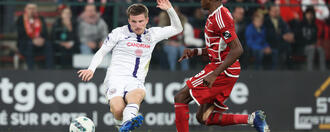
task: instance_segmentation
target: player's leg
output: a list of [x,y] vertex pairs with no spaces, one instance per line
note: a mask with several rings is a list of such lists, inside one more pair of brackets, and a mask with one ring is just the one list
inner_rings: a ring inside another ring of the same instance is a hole
[[240,114],[232,114],[222,113],[226,110],[218,108],[215,106],[211,104],[201,104],[196,115],[197,120],[202,124],[207,125],[214,125],[225,126],[243,124],[249,124],[253,126],[259,132],[270,132],[270,130],[265,120],[265,116],[264,112],[259,110],[259,111],[254,112],[250,115]]
[[213,112],[214,108],[213,104],[206,103],[208,104],[202,104],[200,105],[196,114],[196,118],[199,123],[201,124],[205,124],[205,123],[207,120],[210,114]]
[[139,108],[141,103],[145,96],[145,91],[144,87],[142,88],[138,88],[128,92],[125,97],[125,99],[127,103],[126,107],[124,108],[123,115],[123,124],[121,128],[120,127],[120,132],[125,132],[130,131],[136,128],[141,126],[144,119],[142,116],[143,115],[138,115]]
[[120,122],[122,121],[123,117],[123,112],[126,105],[126,103],[124,101],[123,97],[119,96],[116,96],[114,97],[109,101],[110,105],[110,110],[114,116],[115,120],[118,120],[115,122],[118,122],[118,124],[122,124]]
[[176,94],[174,98],[174,102],[177,103],[187,104],[191,102],[193,100],[191,96],[190,97],[189,87],[185,85],[184,88],[183,88]]
[[212,104],[202,104],[204,105],[200,105],[199,109],[196,115],[197,120],[202,124],[207,125],[214,125],[225,126],[243,124],[248,124],[249,116],[250,115],[244,114],[232,114],[222,113],[226,110],[219,109],[217,108]]
[[[204,89],[209,91],[203,93],[208,96],[202,96],[202,98],[200,98],[201,102],[207,99],[211,99],[211,100],[203,105],[201,105],[199,110],[197,114],[198,122],[199,120],[202,124],[209,125],[215,125],[224,126],[240,124],[247,124],[248,122],[248,115],[232,114],[223,113],[224,111],[228,109],[228,108],[224,103],[229,97],[230,94],[237,80],[237,78],[229,77],[225,74],[221,74],[214,83],[212,88],[210,89]],[[196,94],[193,93],[194,96],[198,97],[198,96],[197,92]]]
[[176,127],[178,132],[189,132],[189,110],[188,103],[192,101],[193,100],[191,96],[190,97],[189,88],[186,86],[182,89],[176,94],[174,99],[175,103],[175,119]]
[[[254,125],[255,128],[260,132],[267,132],[270,130],[269,129],[266,122],[265,121],[265,116],[263,112],[259,111],[255,112],[250,115],[244,114],[234,114],[222,113],[229,108],[225,104],[224,106],[224,101],[227,100],[231,92],[233,87],[236,82],[237,78],[232,78],[224,76],[221,76],[221,77],[212,88],[209,92],[204,92],[204,94],[209,93],[208,97],[199,98],[200,102],[202,102],[203,98],[205,99],[210,98],[213,100],[212,103],[205,103],[200,105],[197,115],[197,119],[201,124],[210,125],[228,126],[230,125],[247,124]],[[195,95],[193,90],[192,92],[192,96],[197,97],[198,97],[196,93]]]
[[[123,111],[126,105],[126,104],[123,97],[125,96],[126,92],[124,89],[124,88],[126,85],[123,80],[125,80],[124,78],[114,77],[110,77],[108,72],[104,82],[104,87],[105,85],[106,89],[105,95],[110,105],[110,110],[114,116],[114,118],[115,126],[118,127],[122,125]],[[109,83],[111,82],[117,82],[115,83]]]
[[145,90],[141,88],[137,88],[139,89],[135,89],[127,93],[126,97],[125,98],[127,102],[127,104],[123,112],[123,120],[124,122],[133,118],[137,116],[138,114],[139,108],[141,103],[145,96]]

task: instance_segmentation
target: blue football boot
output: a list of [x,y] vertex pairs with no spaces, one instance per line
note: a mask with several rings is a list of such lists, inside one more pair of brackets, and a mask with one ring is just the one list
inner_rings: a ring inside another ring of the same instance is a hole
[[143,122],[144,118],[142,115],[139,115],[131,119],[132,123],[133,121],[132,127],[134,127],[130,129],[132,130],[141,126]]
[[266,120],[266,116],[264,112],[265,111],[258,110],[257,111],[252,113],[250,117],[252,121],[253,118],[253,124],[252,126],[259,132],[270,132],[269,126],[267,125]]
[[139,115],[135,117],[130,120],[127,121],[123,123],[120,129],[119,128],[119,132],[128,132],[135,129],[136,128],[140,127],[142,124],[144,119],[142,115]]
[[132,121],[131,120],[127,120],[129,121],[124,122],[119,129],[119,132],[129,132],[131,127],[132,127]]

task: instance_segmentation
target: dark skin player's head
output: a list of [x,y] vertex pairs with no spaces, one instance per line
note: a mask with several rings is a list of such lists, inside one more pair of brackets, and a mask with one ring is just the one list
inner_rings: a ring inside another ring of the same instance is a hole
[[221,0],[201,0],[201,7],[206,10],[212,11],[216,9],[221,5]]

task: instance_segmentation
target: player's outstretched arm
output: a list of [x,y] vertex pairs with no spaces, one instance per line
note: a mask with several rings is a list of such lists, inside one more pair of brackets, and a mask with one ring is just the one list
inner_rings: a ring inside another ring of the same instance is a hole
[[165,11],[171,8],[172,8],[172,6],[169,0],[157,0],[157,8],[159,8]]
[[111,47],[104,45],[106,44],[103,44],[100,49],[96,52],[92,59],[91,63],[88,69],[83,70],[79,70],[77,73],[79,74],[79,78],[82,78],[82,81],[90,81],[88,80],[92,79],[94,73],[99,64],[101,63],[104,57],[112,48],[109,48]]
[[167,26],[163,28],[161,29],[163,30],[157,31],[161,33],[156,35],[160,35],[163,36],[159,38],[163,38],[162,39],[171,37],[177,34],[178,34],[183,31],[183,28],[180,20],[176,12],[172,6],[169,0],[157,0],[157,7],[167,12],[168,15],[170,19],[170,26]]
[[196,48],[192,49],[190,48],[186,48],[184,51],[183,55],[179,58],[178,62],[180,62],[185,59],[188,59],[194,56],[207,55],[207,50],[204,48]]

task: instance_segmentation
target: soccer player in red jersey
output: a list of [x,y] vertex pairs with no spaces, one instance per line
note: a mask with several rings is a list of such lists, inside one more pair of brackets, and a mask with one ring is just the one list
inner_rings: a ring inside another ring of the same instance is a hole
[[193,100],[199,105],[199,108],[196,115],[197,120],[202,124],[207,125],[217,125],[224,126],[240,124],[249,124],[256,128],[257,132],[270,132],[269,128],[265,120],[265,115],[263,111],[259,110],[250,115],[230,114],[224,113],[228,108],[224,103],[231,93],[232,89],[238,78],[240,73],[240,64],[238,60],[243,51],[240,41],[235,32],[234,21],[228,9],[222,5],[221,0],[201,0],[201,6],[210,13],[207,19],[204,32],[205,38],[206,48],[189,49],[185,49],[183,56],[179,60],[179,62],[194,56],[199,55],[209,56],[210,61],[201,72],[187,80],[184,88],[178,92],[175,98],[176,127],[178,132],[189,132],[189,127],[188,123],[189,119],[189,112],[188,103]]

